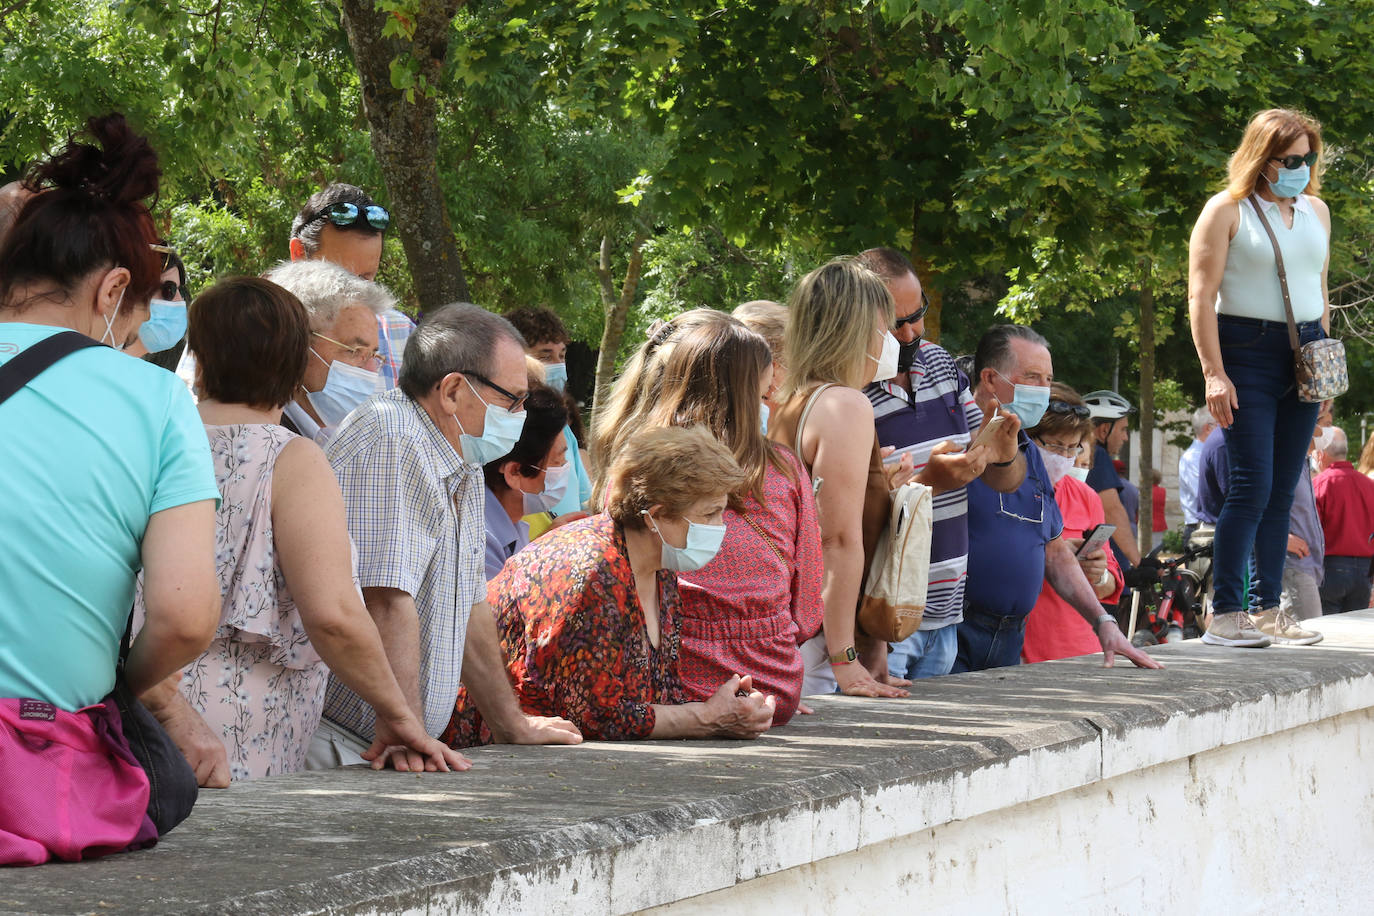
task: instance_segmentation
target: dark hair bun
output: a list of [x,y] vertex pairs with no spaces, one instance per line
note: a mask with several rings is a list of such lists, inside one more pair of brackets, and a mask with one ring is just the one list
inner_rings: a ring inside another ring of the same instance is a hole
[[122,114],[114,113],[88,119],[85,132],[100,145],[80,142],[73,135],[62,150],[50,159],[35,166],[27,180],[31,188],[53,187],[84,192],[93,198],[115,204],[125,204],[144,200],[156,194],[161,174],[157,156],[145,138],[133,131]]

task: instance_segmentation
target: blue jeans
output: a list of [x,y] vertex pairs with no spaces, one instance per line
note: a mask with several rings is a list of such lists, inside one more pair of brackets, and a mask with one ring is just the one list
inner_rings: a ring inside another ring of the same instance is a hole
[[1328,556],[1324,559],[1324,577],[1319,589],[1323,614],[1332,614],[1364,609],[1369,606],[1371,594],[1369,571],[1371,563],[1368,557]]
[[966,609],[964,620],[958,626],[958,652],[952,669],[954,673],[1020,665],[1027,616],[1021,615],[1000,617]]
[[[1228,452],[1230,485],[1216,527],[1213,564],[1215,613],[1236,612],[1244,608],[1246,567],[1253,548],[1257,581],[1253,582],[1251,605],[1266,609],[1279,606],[1292,499],[1315,426],[1318,405],[1299,402],[1286,323],[1218,316],[1218,332],[1223,366],[1235,389],[1239,407],[1233,411],[1233,425],[1223,431]],[[1298,324],[1300,342],[1305,343],[1325,337],[1319,321]]]
[[888,660],[888,669],[891,676],[907,679],[929,678],[950,674],[958,648],[957,625],[947,625],[934,630],[918,631],[902,642],[890,644]]

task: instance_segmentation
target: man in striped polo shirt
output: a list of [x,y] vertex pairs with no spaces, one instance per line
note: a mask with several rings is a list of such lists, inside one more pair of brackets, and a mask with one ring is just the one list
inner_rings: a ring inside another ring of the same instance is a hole
[[907,258],[892,248],[875,248],[860,254],[859,261],[883,278],[894,300],[896,323],[893,332],[900,344],[897,377],[870,385],[864,390],[874,407],[877,435],[881,446],[894,448],[893,460],[910,453],[919,481],[933,488],[933,525],[927,605],[920,629],[905,641],[890,646],[889,671],[893,676],[907,678],[931,677],[949,674],[957,653],[957,625],[961,620],[968,561],[967,484],[978,477],[996,491],[1013,492],[1020,486],[1027,469],[1017,445],[1018,421],[1009,413],[988,447],[965,453],[985,417],[970,393],[968,380],[945,349],[922,339],[927,301],[914,269]]

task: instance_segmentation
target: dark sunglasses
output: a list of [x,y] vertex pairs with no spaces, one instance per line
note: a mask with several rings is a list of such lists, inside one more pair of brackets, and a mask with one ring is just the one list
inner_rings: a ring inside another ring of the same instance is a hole
[[306,222],[314,222],[320,219],[328,219],[333,225],[343,228],[357,225],[360,221],[379,231],[388,229],[391,214],[384,208],[374,204],[363,206],[353,203],[345,202],[332,205],[324,211],[318,213]]
[[178,299],[186,300],[185,289],[176,282],[168,280],[161,283],[160,290],[160,298],[167,301],[174,301]]
[[1295,170],[1306,164],[1309,168],[1313,166],[1317,159],[1317,154],[1314,150],[1302,156],[1296,154],[1282,157],[1274,156],[1269,157],[1269,161],[1275,161],[1281,163],[1283,168],[1290,170]]
[[896,319],[894,325],[894,330],[899,329],[905,325],[913,324],[922,320],[930,308],[930,303],[923,289],[921,294],[922,304],[920,308],[912,314],[902,318]]
[[1047,408],[1050,413],[1061,414],[1073,414],[1082,418],[1086,418],[1091,416],[1091,412],[1090,408],[1084,405],[1069,404],[1069,403],[1057,400],[1051,400]]
[[515,395],[478,373],[460,369],[455,371],[474,380],[502,396],[510,402],[507,409],[513,413],[520,412],[529,395]]

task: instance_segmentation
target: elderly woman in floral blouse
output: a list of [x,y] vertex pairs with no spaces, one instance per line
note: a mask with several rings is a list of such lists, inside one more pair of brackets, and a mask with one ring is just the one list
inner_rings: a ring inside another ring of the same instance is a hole
[[[756,737],[771,726],[775,701],[754,690],[747,672],[733,675],[705,702],[686,702],[679,667],[681,605],[675,573],[699,568],[713,557],[724,533],[722,520],[728,499],[742,489],[747,478],[727,449],[702,428],[647,429],[631,437],[616,456],[607,475],[608,488],[605,511],[547,534],[513,557],[489,586],[488,599],[496,612],[508,671],[526,713],[568,718],[590,739]],[[444,739],[455,748],[490,742],[493,738],[464,690]]]

